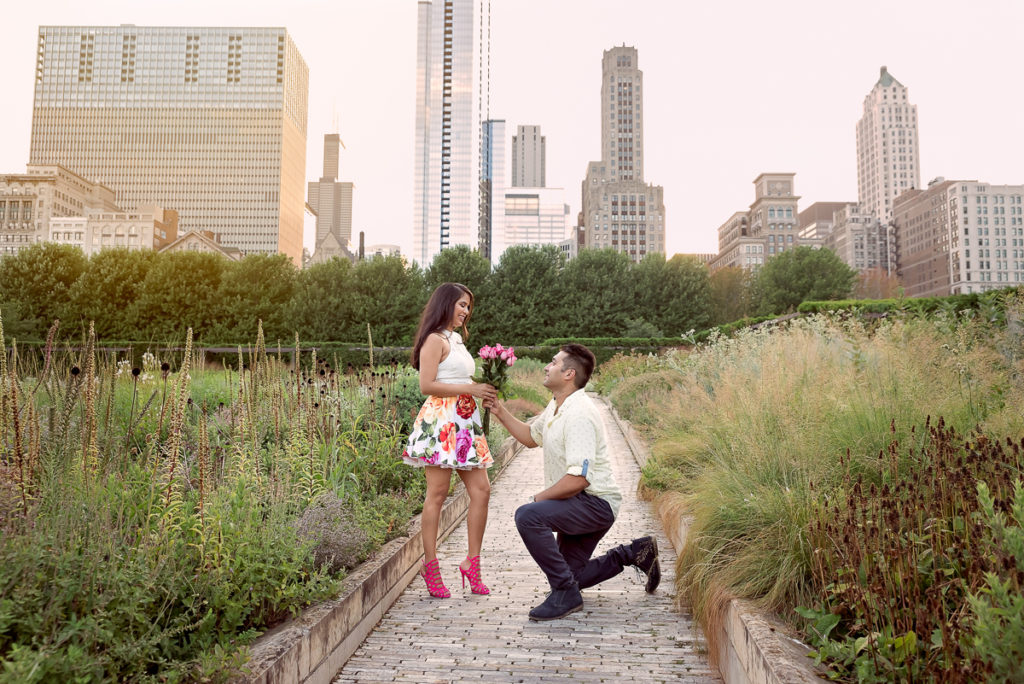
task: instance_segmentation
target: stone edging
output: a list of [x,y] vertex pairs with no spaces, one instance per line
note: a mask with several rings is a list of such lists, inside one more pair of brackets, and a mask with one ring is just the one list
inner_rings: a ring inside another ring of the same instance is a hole
[[[813,668],[806,654],[810,649],[787,636],[782,626],[761,613],[749,602],[734,598],[727,606],[718,652],[713,657],[726,684],[804,684],[822,681]],[[659,505],[656,511],[678,555],[683,550],[690,521],[685,517],[680,518],[677,507]],[[642,469],[650,454],[647,446],[628,421],[622,419],[610,401],[602,397],[617,424],[624,434],[627,444]]]
[[[249,674],[243,681],[259,684],[328,684],[418,572],[423,558],[420,515],[409,522],[407,536],[391,540],[345,578],[343,591],[334,598],[308,607],[299,616],[273,628],[257,639],[250,649]],[[468,508],[469,498],[464,486],[459,482],[452,496],[448,497],[442,507],[439,526],[439,544],[462,522]],[[501,445],[498,477],[522,448],[511,436]]]

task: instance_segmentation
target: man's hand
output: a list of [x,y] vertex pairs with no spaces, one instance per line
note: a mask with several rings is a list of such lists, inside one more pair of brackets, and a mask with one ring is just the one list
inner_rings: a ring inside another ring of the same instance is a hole
[[489,409],[494,417],[496,417],[515,439],[525,446],[531,448],[538,446],[534,440],[531,433],[530,426],[526,423],[517,419],[507,410],[502,402],[498,398],[492,399],[485,399],[482,403],[485,409]]

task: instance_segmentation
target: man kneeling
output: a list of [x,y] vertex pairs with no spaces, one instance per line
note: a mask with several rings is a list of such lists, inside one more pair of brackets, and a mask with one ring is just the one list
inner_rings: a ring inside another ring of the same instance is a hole
[[602,422],[597,409],[584,390],[596,363],[593,353],[582,344],[566,344],[546,367],[544,385],[553,393],[553,399],[532,425],[518,420],[498,401],[484,403],[518,441],[528,447],[543,446],[545,489],[516,511],[515,519],[518,530],[529,552],[546,575],[552,590],[544,602],[530,611],[529,618],[536,621],[559,619],[579,610],[584,606],[580,591],[621,573],[624,566],[637,566],[646,576],[646,592],[653,592],[661,579],[656,538],[648,536],[614,548],[598,558],[590,558],[598,543],[614,523],[621,501],[621,494],[612,474]]

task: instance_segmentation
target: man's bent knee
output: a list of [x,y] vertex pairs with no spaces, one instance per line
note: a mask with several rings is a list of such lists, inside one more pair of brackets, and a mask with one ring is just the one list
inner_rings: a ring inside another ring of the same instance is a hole
[[537,513],[534,509],[535,504],[525,504],[516,509],[514,518],[517,528],[521,530],[525,527],[534,526],[539,522],[539,517]]

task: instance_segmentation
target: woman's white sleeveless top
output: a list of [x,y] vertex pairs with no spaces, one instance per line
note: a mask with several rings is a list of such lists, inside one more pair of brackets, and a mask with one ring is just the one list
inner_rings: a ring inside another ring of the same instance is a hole
[[475,364],[472,356],[465,346],[460,333],[446,330],[440,333],[448,340],[450,347],[450,352],[438,365],[436,381],[447,384],[469,384],[475,369]]

